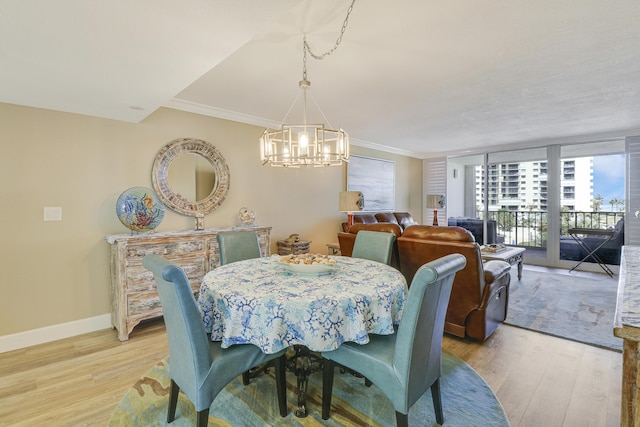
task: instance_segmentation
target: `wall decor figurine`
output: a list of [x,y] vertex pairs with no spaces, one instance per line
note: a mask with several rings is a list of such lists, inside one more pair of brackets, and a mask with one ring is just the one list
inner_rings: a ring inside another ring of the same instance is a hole
[[245,207],[242,207],[239,211],[239,217],[242,225],[249,225],[247,226],[255,225],[255,216],[256,218],[255,212],[254,212],[250,210]]

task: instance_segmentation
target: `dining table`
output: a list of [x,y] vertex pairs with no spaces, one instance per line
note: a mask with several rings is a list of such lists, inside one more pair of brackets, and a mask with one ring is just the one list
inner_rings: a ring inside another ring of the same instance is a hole
[[275,255],[230,263],[208,272],[203,278],[198,299],[198,305],[202,315],[206,331],[214,341],[220,341],[223,349],[238,344],[254,344],[266,353],[274,353],[289,347],[295,352],[286,366],[296,374],[298,390],[298,407],[294,414],[299,417],[307,416],[306,397],[309,374],[321,369],[321,358],[314,353],[337,349],[343,342],[369,343],[369,334],[389,335],[395,333],[395,327],[401,319],[408,292],[407,282],[403,275],[393,267],[370,260],[339,256],[324,256],[335,261],[334,265],[307,269],[303,266],[292,265],[283,261],[281,256]]

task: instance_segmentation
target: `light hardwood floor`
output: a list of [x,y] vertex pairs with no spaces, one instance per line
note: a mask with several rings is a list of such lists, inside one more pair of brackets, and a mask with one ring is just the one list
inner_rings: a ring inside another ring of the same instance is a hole
[[[168,354],[164,324],[160,319],[137,327],[127,342],[118,342],[115,330],[107,330],[0,354],[0,426],[63,426],[106,425],[119,400],[135,381],[156,362]],[[477,343],[445,336],[443,350],[464,359],[483,377],[494,391],[505,409],[512,426],[576,426],[618,426],[621,389],[621,353],[597,348],[509,326],[503,324],[486,342]]]

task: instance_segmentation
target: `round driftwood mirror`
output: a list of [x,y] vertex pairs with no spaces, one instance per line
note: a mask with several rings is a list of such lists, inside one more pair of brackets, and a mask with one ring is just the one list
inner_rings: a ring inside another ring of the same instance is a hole
[[[229,189],[230,178],[228,166],[224,158],[216,147],[202,140],[190,138],[182,138],[171,141],[160,150],[155,159],[152,170],[152,180],[154,189],[164,204],[175,211],[189,216],[200,217],[216,209],[223,202]],[[193,162],[190,159],[194,154],[203,157]],[[206,160],[205,168],[200,166],[198,160]],[[174,167],[170,167],[179,156],[181,158],[175,162]],[[202,188],[207,188],[203,193]]]

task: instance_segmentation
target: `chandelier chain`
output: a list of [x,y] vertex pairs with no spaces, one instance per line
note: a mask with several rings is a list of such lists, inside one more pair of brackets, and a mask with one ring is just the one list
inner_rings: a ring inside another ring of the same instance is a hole
[[306,33],[303,36],[303,80],[307,82],[307,51],[315,60],[321,60],[330,55],[336,50],[341,43],[348,24],[349,17],[353,9],[356,0],[353,0],[349,7],[339,35],[333,47],[325,53],[318,55],[313,52],[307,40]]

